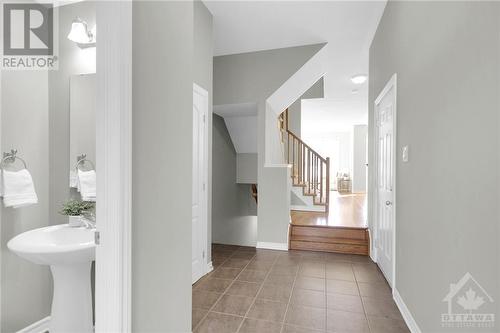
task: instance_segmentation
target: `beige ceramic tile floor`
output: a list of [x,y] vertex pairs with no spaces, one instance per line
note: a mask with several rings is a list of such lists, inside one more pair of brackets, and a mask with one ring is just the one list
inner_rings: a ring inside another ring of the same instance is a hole
[[378,333],[409,332],[392,298],[390,289],[378,268],[368,257],[314,252],[292,251],[287,252],[263,250],[253,248],[213,244],[212,254],[214,271],[197,282],[193,287],[193,331],[197,333],[311,333],[318,332],[361,333],[365,332]]

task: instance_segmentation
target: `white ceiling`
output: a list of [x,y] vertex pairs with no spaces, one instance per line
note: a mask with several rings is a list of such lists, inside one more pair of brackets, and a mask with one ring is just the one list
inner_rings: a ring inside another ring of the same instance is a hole
[[[367,115],[368,83],[357,86],[350,81],[350,77],[359,73],[368,73],[368,51],[387,1],[217,1],[205,0],[204,2],[214,17],[215,55],[224,55],[326,42],[328,43],[328,70],[325,80],[325,99],[306,103],[303,108],[303,116],[309,119],[306,126],[314,129],[352,126],[353,124],[366,123]],[[352,89],[358,89],[358,94],[352,94]],[[325,117],[319,118],[319,113]]]
[[302,100],[301,134],[306,137],[321,136],[326,133],[337,132],[350,132],[353,125],[363,124],[367,124],[367,112],[363,112],[364,108],[351,102],[330,101],[319,99]]
[[220,55],[240,53],[295,46],[315,43],[328,42],[353,51],[359,51],[369,46],[386,1],[219,1],[205,0],[204,2],[214,17],[214,28],[215,38],[214,55]]

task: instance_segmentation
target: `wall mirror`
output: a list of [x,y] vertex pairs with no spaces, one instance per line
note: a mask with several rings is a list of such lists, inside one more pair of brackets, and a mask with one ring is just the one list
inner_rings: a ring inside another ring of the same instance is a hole
[[[72,76],[70,80],[70,163],[71,169],[76,164],[78,156],[85,154],[87,159],[95,164],[96,146],[96,74],[82,74]],[[86,170],[92,168],[91,163],[86,163],[81,166]]]

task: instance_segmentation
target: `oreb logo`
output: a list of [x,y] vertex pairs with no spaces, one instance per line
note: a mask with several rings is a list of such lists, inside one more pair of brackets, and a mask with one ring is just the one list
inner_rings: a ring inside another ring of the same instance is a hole
[[24,70],[43,69],[55,69],[57,57],[55,54],[54,31],[54,12],[53,5],[49,3],[45,4],[37,3],[3,3],[3,44],[3,55],[1,63],[2,69]]
[[449,292],[442,301],[447,303],[448,312],[441,315],[442,326],[450,328],[465,328],[469,329],[490,328],[495,327],[495,317],[493,305],[494,300],[478,282],[473,278],[471,274],[467,272],[457,283],[451,283]]

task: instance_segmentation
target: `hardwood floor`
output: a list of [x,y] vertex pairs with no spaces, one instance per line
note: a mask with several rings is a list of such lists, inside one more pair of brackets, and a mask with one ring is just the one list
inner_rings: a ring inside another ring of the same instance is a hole
[[291,211],[292,225],[309,226],[319,226],[361,228],[367,228],[366,215],[367,217],[367,205],[366,194],[362,193],[348,194],[340,194],[333,190],[330,195],[330,201],[329,214],[318,212]]
[[331,192],[330,207],[328,215],[322,212],[291,211],[291,225],[289,239],[289,249],[331,252],[351,254],[369,255],[369,236],[367,228],[366,213],[366,194],[346,194],[342,195],[337,192]]

